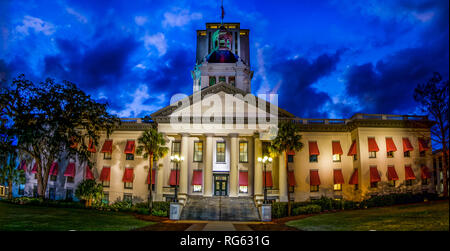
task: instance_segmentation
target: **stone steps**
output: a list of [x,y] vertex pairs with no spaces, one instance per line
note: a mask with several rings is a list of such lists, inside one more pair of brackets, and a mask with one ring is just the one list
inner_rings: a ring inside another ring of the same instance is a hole
[[180,220],[194,220],[217,221],[260,221],[259,213],[251,197],[240,197],[236,198],[224,197],[205,197],[191,196],[183,210],[181,216]]

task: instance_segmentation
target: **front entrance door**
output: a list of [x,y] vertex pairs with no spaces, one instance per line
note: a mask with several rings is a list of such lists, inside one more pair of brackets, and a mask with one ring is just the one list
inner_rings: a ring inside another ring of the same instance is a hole
[[217,196],[227,196],[228,194],[228,174],[215,174],[214,177],[214,195]]

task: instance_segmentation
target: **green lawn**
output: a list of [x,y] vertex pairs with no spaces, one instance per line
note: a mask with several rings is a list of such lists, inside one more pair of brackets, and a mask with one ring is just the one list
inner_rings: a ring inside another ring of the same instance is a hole
[[144,221],[136,219],[133,215],[117,212],[107,212],[82,209],[60,208],[55,208],[35,206],[11,204],[0,202],[0,231],[66,231],[70,230],[85,231],[124,231],[142,227],[154,224],[153,222]]
[[347,211],[325,214],[309,217],[304,219],[287,222],[286,225],[307,231],[367,231],[371,230],[382,231],[449,231],[449,201],[436,202],[397,206],[359,210]]

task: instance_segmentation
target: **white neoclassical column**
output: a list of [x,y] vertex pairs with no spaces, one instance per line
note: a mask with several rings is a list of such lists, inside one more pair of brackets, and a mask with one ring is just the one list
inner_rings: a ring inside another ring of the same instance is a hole
[[248,146],[248,159],[249,163],[248,172],[248,194],[249,196],[253,196],[254,194],[254,176],[255,160],[254,155],[255,157],[254,146],[254,142],[253,138],[249,137],[251,138],[247,138]]
[[254,141],[254,170],[254,195],[256,200],[262,199],[260,198],[263,197],[263,172],[262,163],[258,162],[258,157],[261,157],[262,153],[262,143],[258,136],[255,136]]
[[179,201],[185,203],[187,199],[188,185],[188,161],[189,163],[188,154],[188,144],[189,134],[185,133],[184,133],[180,135],[182,136],[181,144],[181,155],[184,159],[180,164],[180,178],[179,182],[180,188],[178,195]]
[[279,156],[278,163],[279,161],[279,200],[282,202],[287,202],[288,199],[287,194],[288,190],[287,189],[287,170],[285,164],[285,152],[282,152]]
[[237,197],[238,195],[238,143],[238,134],[229,134],[230,139],[231,137],[230,160],[230,197]]
[[206,153],[205,158],[204,179],[204,196],[211,197],[213,193],[212,182],[212,176],[213,170],[212,166],[213,158],[213,135],[211,134],[206,134],[206,147],[205,145]]

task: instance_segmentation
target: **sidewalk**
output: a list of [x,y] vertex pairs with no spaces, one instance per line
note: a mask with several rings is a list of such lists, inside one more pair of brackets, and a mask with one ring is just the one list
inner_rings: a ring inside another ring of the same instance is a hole
[[198,223],[194,223],[184,231],[253,231],[246,223],[234,222],[225,222],[215,221],[214,222]]

